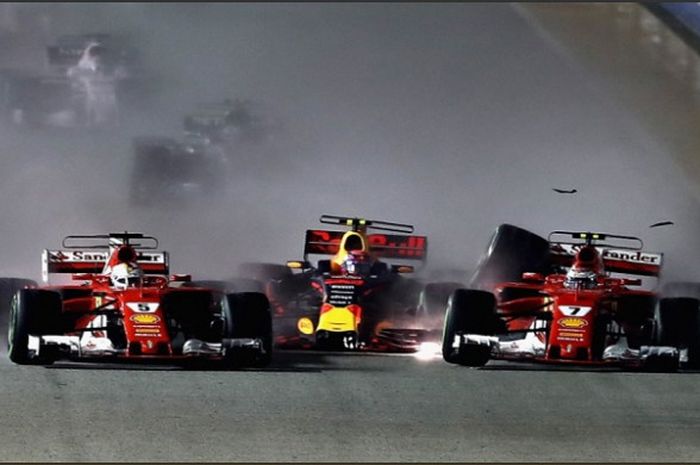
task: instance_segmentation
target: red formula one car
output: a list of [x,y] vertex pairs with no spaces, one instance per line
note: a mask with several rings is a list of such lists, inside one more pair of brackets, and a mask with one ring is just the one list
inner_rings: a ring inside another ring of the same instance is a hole
[[137,233],[116,233],[107,235],[69,236],[63,240],[63,250],[45,250],[43,254],[43,279],[48,282],[50,275],[66,273],[72,274],[73,283],[21,289],[16,293],[12,302],[9,321],[8,350],[10,359],[17,364],[49,364],[60,359],[91,359],[159,360],[185,362],[197,359],[216,360],[230,366],[263,366],[270,362],[272,343],[272,327],[268,300],[263,293],[227,293],[199,285],[187,275],[169,276],[168,252],[156,251],[159,242],[153,237]]
[[[659,277],[663,255],[641,251],[642,241],[634,237],[597,233],[556,231],[550,234],[548,242],[521,229],[506,225],[498,230],[481,267],[482,289],[459,289],[451,296],[446,313],[443,341],[443,357],[448,362],[471,366],[483,366],[492,358],[592,365],[608,365],[669,370],[677,370],[683,343],[667,336],[676,329],[658,326],[657,298],[654,292],[633,288],[642,284],[640,276]],[[536,269],[531,272],[524,272],[519,280],[494,284],[485,279],[487,275],[504,274],[504,269],[517,267],[520,255]],[[698,302],[693,299],[671,299],[662,303],[664,313],[687,313],[688,303],[697,314]],[[505,244],[509,235],[525,239],[520,250],[515,247],[509,261]]]

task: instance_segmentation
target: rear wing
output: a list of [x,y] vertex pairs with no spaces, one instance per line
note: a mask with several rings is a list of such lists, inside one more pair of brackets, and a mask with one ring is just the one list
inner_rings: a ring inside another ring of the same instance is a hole
[[[425,261],[427,255],[427,236],[389,234],[368,234],[369,250],[381,258]],[[319,230],[306,230],[304,256],[311,254],[333,255],[338,253],[340,242],[345,232],[341,231]]]
[[[646,252],[639,250],[624,248],[612,248],[600,246],[594,246],[601,255],[604,263],[605,270],[610,272],[643,276],[659,277],[661,270],[663,259],[663,254]],[[555,243],[550,243],[550,255],[554,264],[559,266],[570,267],[573,263],[575,254],[581,246],[577,244]]]
[[618,273],[645,276],[659,277],[661,270],[663,254],[643,252],[643,241],[638,237],[604,233],[569,231],[554,231],[549,234],[548,239],[550,243],[550,251],[554,264],[568,268],[572,265],[575,254],[583,245],[594,246],[601,256],[606,271]]
[[[110,255],[109,250],[98,250],[88,248],[84,249],[53,250],[45,249],[42,254],[42,280],[47,283],[51,274],[72,274],[77,273],[96,274],[102,272]],[[137,251],[137,261],[146,275],[169,275],[169,254],[164,251]]]

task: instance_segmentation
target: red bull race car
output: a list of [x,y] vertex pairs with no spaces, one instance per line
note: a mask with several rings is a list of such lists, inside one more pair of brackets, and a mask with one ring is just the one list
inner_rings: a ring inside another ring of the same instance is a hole
[[[412,235],[413,226],[404,224],[329,215],[322,215],[321,223],[346,226],[350,230],[307,230],[303,260],[287,262],[288,267],[297,272],[281,273],[267,283],[267,294],[273,306],[277,343],[279,347],[342,350],[415,351],[431,341],[436,345],[439,340],[444,306],[450,293],[459,284],[453,283],[432,283],[427,286],[405,275],[415,271],[411,262],[424,263],[427,253],[427,237]],[[318,260],[315,266],[308,261],[311,254],[329,257]],[[393,233],[368,233],[369,228]],[[398,262],[390,265],[383,260],[392,260]]]
[[169,275],[168,252],[157,251],[158,242],[156,238],[138,233],[113,233],[106,235],[68,236],[63,240],[63,250],[43,250],[43,277],[46,282],[54,275],[71,274],[71,282],[17,290],[12,302],[8,324],[8,351],[10,360],[19,364],[49,364],[58,360],[95,360],[162,361],[186,364],[195,360],[215,361],[231,367],[246,366],[264,366],[270,362],[272,351],[272,327],[269,303],[264,294],[255,292],[227,293],[192,282],[189,275]]
[[[558,231],[551,233],[548,241],[512,225],[503,225],[498,229],[469,289],[458,289],[451,296],[446,311],[442,351],[446,362],[470,366],[483,366],[491,359],[521,360],[584,365],[613,365],[639,369],[676,370],[680,363],[697,362],[699,300],[689,298],[657,299],[655,292],[639,289],[643,278],[659,278],[663,254],[644,252],[640,238],[601,233]],[[512,275],[514,270],[522,273],[520,279],[493,283],[493,277]],[[533,271],[522,271],[530,265]]]

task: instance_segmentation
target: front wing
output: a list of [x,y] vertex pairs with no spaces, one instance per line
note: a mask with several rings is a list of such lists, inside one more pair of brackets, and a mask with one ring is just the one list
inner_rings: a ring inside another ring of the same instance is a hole
[[29,336],[28,347],[31,357],[37,357],[46,358],[52,361],[65,360],[96,360],[100,359],[143,360],[169,360],[176,361],[180,360],[199,359],[219,360],[224,358],[229,350],[238,350],[242,349],[260,352],[265,352],[262,339],[246,338],[224,339],[220,342],[214,343],[191,339],[184,343],[181,354],[170,351],[157,354],[140,354],[128,349],[116,349],[107,337],[55,336],[46,336]]
[[680,352],[677,348],[669,346],[642,346],[638,349],[633,349],[625,346],[615,345],[607,347],[601,360],[587,361],[570,359],[546,358],[545,347],[533,333],[528,333],[524,339],[516,340],[503,340],[496,336],[490,336],[475,334],[464,334],[456,335],[451,348],[456,352],[470,346],[485,346],[490,348],[491,358],[515,361],[528,361],[559,364],[569,364],[587,366],[614,366],[628,368],[653,368],[657,366],[673,366],[678,367],[680,363]]

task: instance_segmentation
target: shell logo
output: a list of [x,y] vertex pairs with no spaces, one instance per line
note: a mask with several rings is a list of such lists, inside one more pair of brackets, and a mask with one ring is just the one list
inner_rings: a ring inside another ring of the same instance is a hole
[[298,329],[302,334],[309,335],[313,334],[314,330],[314,326],[312,321],[308,318],[301,318],[298,320],[297,327]]
[[130,316],[130,320],[138,324],[154,324],[158,323],[161,319],[157,315],[149,314],[138,314]]
[[564,328],[572,328],[576,329],[584,327],[588,325],[588,323],[586,319],[575,317],[568,317],[557,320],[559,325]]

